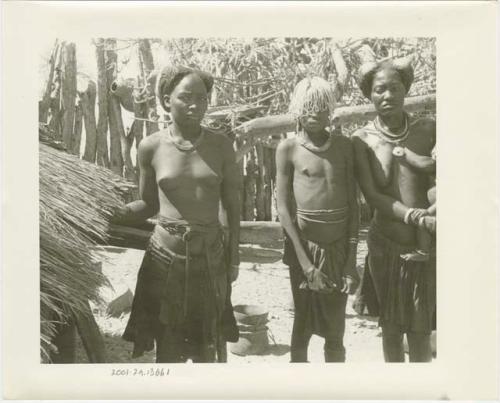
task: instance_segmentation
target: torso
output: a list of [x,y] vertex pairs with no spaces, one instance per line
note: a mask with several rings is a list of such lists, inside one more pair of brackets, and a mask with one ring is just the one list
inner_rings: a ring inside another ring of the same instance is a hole
[[[333,210],[348,207],[347,163],[344,143],[350,141],[340,136],[333,136],[330,148],[323,152],[313,152],[300,145],[297,140],[294,150],[292,160],[293,168],[293,191],[297,208],[308,210]],[[297,223],[302,234],[307,239],[318,242],[332,242],[346,235],[347,221],[337,224],[328,224],[303,221],[299,217]]]
[[222,179],[223,160],[220,156],[219,135],[207,133],[202,141],[194,151],[180,151],[166,133],[161,133],[158,144],[152,159],[151,164],[155,172],[160,205],[160,214],[167,217],[186,220],[190,223],[206,225],[214,224],[218,219],[218,212],[220,196],[220,187]]
[[[378,190],[384,194],[400,201],[408,207],[428,208],[427,191],[429,187],[428,175],[418,171],[411,167],[404,160],[397,160],[392,154],[393,148],[397,145],[405,147],[418,154],[429,156],[435,142],[435,133],[434,122],[428,119],[421,119],[411,123],[408,137],[399,144],[392,144],[382,139],[371,130],[371,124],[357,132],[356,136],[363,140],[367,147],[367,151],[373,179]],[[415,242],[415,233],[414,228],[392,218],[383,215],[379,211],[375,211],[375,221],[384,235],[402,244],[411,244]]]

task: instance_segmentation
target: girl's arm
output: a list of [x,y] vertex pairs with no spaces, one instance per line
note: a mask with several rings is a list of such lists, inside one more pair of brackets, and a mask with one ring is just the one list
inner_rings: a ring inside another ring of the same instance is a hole
[[150,136],[141,142],[138,149],[139,179],[139,195],[140,199],[127,204],[124,209],[117,212],[113,218],[113,222],[119,224],[135,224],[143,222],[147,219],[157,214],[159,210],[158,188],[156,182],[155,171],[151,165],[152,155],[157,144],[154,137]]
[[223,169],[223,177],[221,189],[221,202],[227,214],[227,219],[229,234],[229,241],[228,245],[229,251],[230,275],[231,281],[235,281],[238,276],[238,267],[240,262],[239,255],[240,210],[239,193],[241,176],[236,161],[236,157],[231,143],[228,139],[224,139],[223,154],[224,158]]
[[277,171],[276,178],[276,185],[277,207],[280,222],[284,230],[292,243],[299,262],[304,272],[308,271],[313,266],[305,251],[302,244],[297,230],[292,220],[290,201],[291,201],[293,196],[292,192],[293,170],[292,156],[293,140],[285,140],[278,145],[276,152],[276,167]]
[[354,149],[354,164],[357,180],[365,198],[372,208],[376,209],[387,216],[392,217],[404,222],[406,215],[412,213],[410,217],[412,222],[417,222],[420,217],[427,213],[425,209],[411,209],[399,201],[378,191],[373,178],[369,161],[368,146],[358,135],[354,134],[352,138]]
[[343,291],[350,293],[355,292],[355,284],[360,280],[356,268],[357,243],[359,234],[359,207],[356,192],[356,184],[354,174],[354,155],[351,141],[346,140],[345,154],[347,171],[347,186],[349,210],[348,239],[349,240],[346,265],[344,272],[349,279],[347,281],[346,287]]

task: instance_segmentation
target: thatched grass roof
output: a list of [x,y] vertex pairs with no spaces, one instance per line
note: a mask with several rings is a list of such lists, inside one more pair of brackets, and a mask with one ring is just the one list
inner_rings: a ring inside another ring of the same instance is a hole
[[123,198],[132,185],[109,170],[87,162],[69,154],[39,143],[39,169],[40,268],[41,340],[42,354],[46,354],[48,344],[53,336],[57,322],[64,322],[69,315],[83,311],[89,300],[99,301],[98,288],[107,282],[92,260],[92,247],[98,242],[105,242],[108,229],[108,222],[115,208],[123,204]]

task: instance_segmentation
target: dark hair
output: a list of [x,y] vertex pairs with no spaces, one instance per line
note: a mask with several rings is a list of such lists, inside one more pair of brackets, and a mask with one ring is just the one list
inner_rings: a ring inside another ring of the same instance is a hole
[[212,75],[197,69],[186,67],[169,65],[162,68],[157,77],[156,88],[156,93],[160,103],[165,110],[164,100],[163,99],[165,95],[170,95],[182,79],[190,74],[194,74],[202,80],[206,88],[207,92],[210,92],[213,86],[214,81]]
[[375,74],[386,69],[394,70],[398,73],[405,88],[407,93],[411,87],[414,77],[413,68],[411,64],[411,59],[407,58],[394,60],[391,59],[380,62],[372,62],[363,64],[360,68],[358,74],[358,85],[365,97],[371,100],[372,85]]

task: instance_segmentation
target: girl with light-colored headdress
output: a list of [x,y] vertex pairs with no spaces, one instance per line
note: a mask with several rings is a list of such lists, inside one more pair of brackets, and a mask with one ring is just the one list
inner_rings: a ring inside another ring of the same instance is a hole
[[277,204],[280,221],[286,235],[283,262],[290,267],[290,278],[295,310],[291,342],[291,362],[307,362],[309,340],[314,333],[325,340],[324,348],[325,362],[341,362],[345,360],[345,349],[343,343],[347,294],[354,292],[357,276],[355,264],[358,232],[358,211],[353,170],[353,155],[349,138],[342,136],[332,136],[328,128],[335,106],[335,92],[330,83],[319,77],[307,77],[298,83],[292,95],[289,111],[297,120],[297,137],[287,139],[280,143],[276,153],[277,179]]

